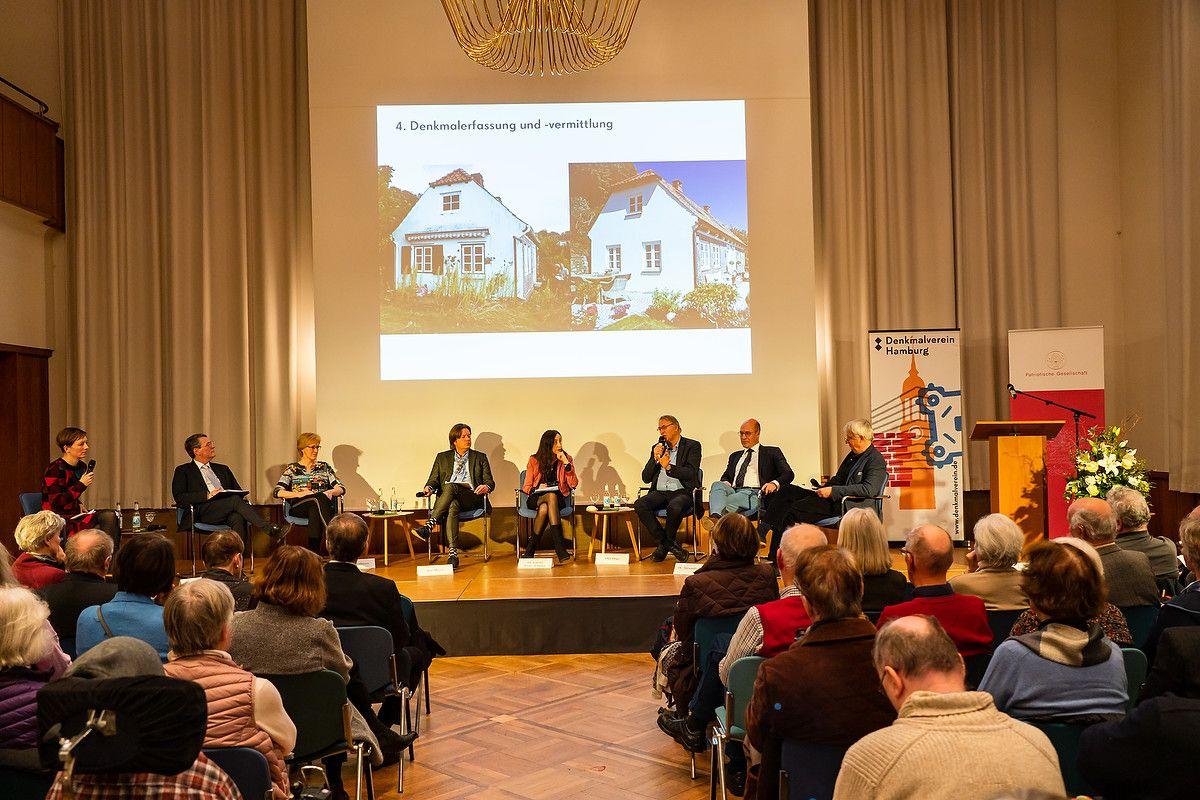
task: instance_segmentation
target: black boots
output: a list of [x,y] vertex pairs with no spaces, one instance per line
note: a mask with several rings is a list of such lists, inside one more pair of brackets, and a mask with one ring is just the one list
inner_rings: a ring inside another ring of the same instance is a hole
[[570,555],[566,548],[566,542],[562,530],[562,525],[561,524],[550,525],[549,529],[551,533],[557,560],[561,564],[570,560]]
[[540,537],[540,533],[535,533],[531,527],[525,548],[522,553],[522,558],[531,558],[535,556]]

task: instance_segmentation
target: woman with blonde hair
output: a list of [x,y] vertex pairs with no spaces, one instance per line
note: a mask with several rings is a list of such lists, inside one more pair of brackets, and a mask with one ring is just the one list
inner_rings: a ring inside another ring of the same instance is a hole
[[12,564],[12,572],[17,581],[31,589],[37,589],[62,581],[66,575],[64,562],[65,556],[61,543],[61,535],[66,523],[64,519],[53,511],[44,510],[21,518],[14,533],[16,543],[22,552]]
[[55,672],[38,663],[44,662],[54,649],[53,631],[48,626],[49,608],[26,588],[18,586],[0,587],[0,749],[30,749],[38,746],[37,691],[55,676]]
[[892,562],[885,530],[877,514],[866,508],[852,508],[844,515],[839,525],[838,546],[846,549],[853,555],[863,575],[863,589],[862,609],[865,614],[878,616],[884,607],[909,600],[908,584],[904,575],[890,566]]
[[968,571],[950,579],[950,584],[956,593],[978,596],[983,599],[987,611],[1013,611],[1028,608],[1028,601],[1021,587],[1021,573],[1015,568],[1024,545],[1024,533],[1016,523],[1004,514],[994,512],[979,519],[973,529],[974,545],[966,555]]
[[306,432],[299,435],[296,446],[299,459],[285,468],[273,491],[273,497],[289,501],[289,515],[307,518],[308,548],[317,553],[324,540],[327,523],[338,512],[336,498],[345,494],[345,487],[338,479],[331,465],[317,458],[321,448],[321,437],[314,433]]

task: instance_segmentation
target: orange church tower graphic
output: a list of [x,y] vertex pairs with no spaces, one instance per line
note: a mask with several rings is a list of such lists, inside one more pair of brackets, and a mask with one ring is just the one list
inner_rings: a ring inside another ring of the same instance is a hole
[[884,418],[895,423],[890,427],[882,425],[876,428],[874,443],[888,463],[889,480],[888,489],[899,492],[899,507],[905,510],[928,510],[936,508],[934,484],[934,468],[928,461],[926,450],[931,436],[929,420],[922,410],[920,397],[927,384],[919,373],[913,355],[907,377],[902,384],[899,399],[899,414],[891,413]]

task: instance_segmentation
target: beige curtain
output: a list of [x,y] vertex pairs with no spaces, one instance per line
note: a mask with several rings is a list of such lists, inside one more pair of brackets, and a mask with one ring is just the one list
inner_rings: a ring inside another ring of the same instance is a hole
[[71,399],[73,419],[89,430],[98,464],[95,503],[169,504],[171,467],[185,459],[182,442],[188,434],[202,430],[216,441],[219,461],[230,464],[253,499],[268,495],[272,465],[289,460],[279,443],[293,441],[303,420],[302,398],[312,374],[311,349],[297,346],[311,326],[307,226],[307,142],[304,3],[291,0],[232,0],[200,2],[64,0],[62,8],[70,232],[74,277]]
[[1166,301],[1168,341],[1167,387],[1169,450],[1168,460],[1172,489],[1200,493],[1200,322],[1200,4],[1192,0],[1166,0],[1163,19],[1164,128],[1163,169],[1165,178],[1164,261],[1168,294]]

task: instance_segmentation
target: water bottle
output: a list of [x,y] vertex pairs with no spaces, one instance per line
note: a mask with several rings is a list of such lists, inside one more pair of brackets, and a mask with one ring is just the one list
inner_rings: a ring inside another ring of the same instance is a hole
[[603,509],[608,509],[612,507],[612,498],[610,494],[610,487],[606,484],[604,488],[603,505]]
[[121,505],[117,501],[115,509],[115,514],[118,525],[117,526],[118,530],[122,529],[123,521]]
[[142,521],[139,503],[135,500],[133,514],[131,522],[133,530],[140,530],[142,526]]
[[396,494],[395,487],[392,487],[390,508],[394,511],[399,511],[399,505]]

